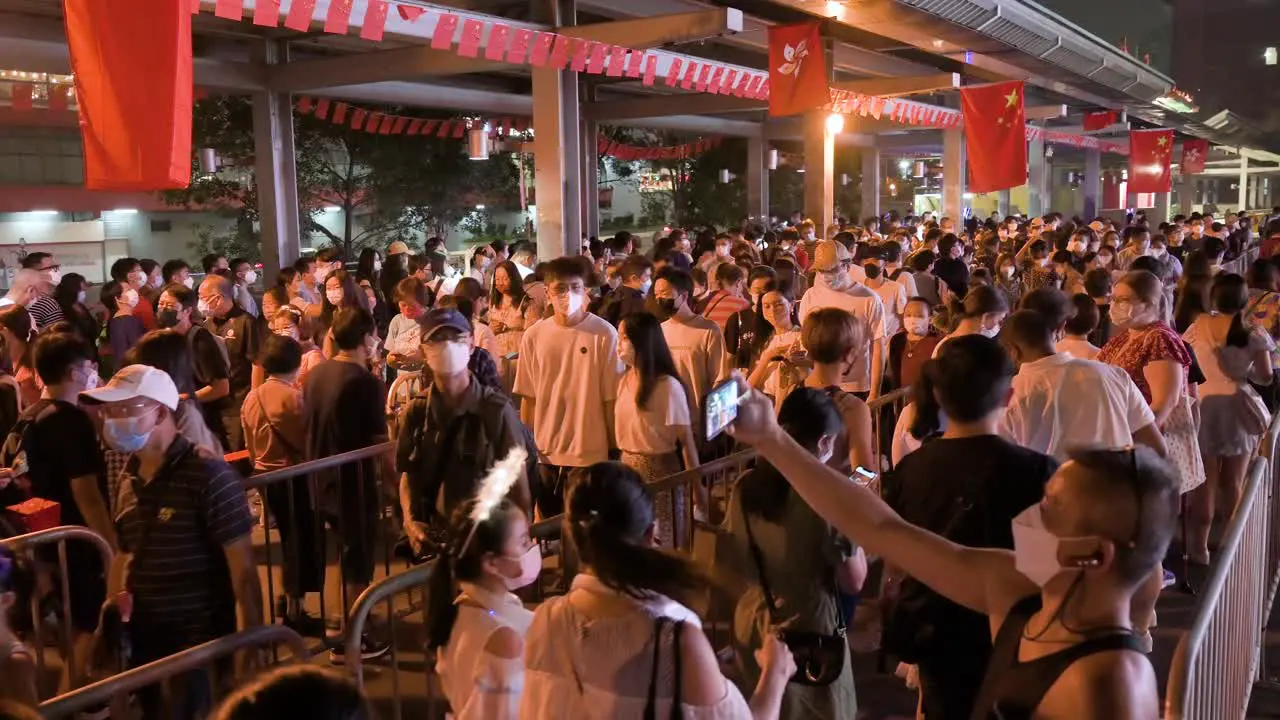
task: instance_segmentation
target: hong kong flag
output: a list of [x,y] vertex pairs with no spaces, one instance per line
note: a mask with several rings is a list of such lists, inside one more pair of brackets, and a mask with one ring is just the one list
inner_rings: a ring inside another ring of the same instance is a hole
[[1020,81],[1008,82],[960,88],[966,140],[968,144],[969,190],[976,193],[990,192],[1023,185],[1027,177],[1026,129],[1024,106],[1024,84]]
[[1171,162],[1173,148],[1174,130],[1130,130],[1130,143],[1128,193],[1157,193],[1170,192],[1172,183]]
[[1184,139],[1181,160],[1181,171],[1183,175],[1199,174],[1205,170],[1206,158],[1209,151],[1209,141],[1205,139],[1190,139]]
[[770,99],[769,112],[772,117],[792,115],[825,105],[831,102],[823,40],[820,33],[821,25],[821,21],[788,26],[771,26],[768,30]]

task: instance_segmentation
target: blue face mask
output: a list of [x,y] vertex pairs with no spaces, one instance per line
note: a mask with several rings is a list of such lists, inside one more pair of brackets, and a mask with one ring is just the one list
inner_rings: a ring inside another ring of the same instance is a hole
[[142,433],[136,432],[137,423],[145,416],[130,418],[106,418],[103,422],[103,438],[108,446],[121,453],[134,453],[145,446],[154,428]]

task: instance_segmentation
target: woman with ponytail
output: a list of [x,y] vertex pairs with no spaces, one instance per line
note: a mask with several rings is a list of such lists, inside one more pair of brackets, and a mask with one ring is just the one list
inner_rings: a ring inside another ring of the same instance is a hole
[[564,532],[577,548],[583,566],[567,595],[549,599],[537,609],[527,639],[525,691],[520,710],[521,718],[554,718],[635,720],[661,718],[704,720],[777,717],[784,687],[796,668],[788,650],[773,634],[766,634],[758,659],[763,671],[750,703],[721,673],[716,656],[701,627],[700,619],[686,604],[705,595],[710,584],[689,559],[655,548],[654,504],[636,471],[618,463],[598,463],[569,491]]
[[1215,497],[1221,497],[1220,511],[1228,516],[1236,506],[1256,436],[1245,424],[1245,415],[1241,411],[1242,394],[1257,394],[1247,384],[1270,385],[1272,339],[1260,328],[1246,326],[1242,315],[1248,304],[1248,291],[1244,278],[1235,274],[1219,274],[1214,278],[1209,293],[1211,312],[1196,317],[1183,336],[1192,347],[1207,380],[1200,388],[1200,423],[1198,438],[1207,482],[1191,493],[1189,513],[1189,555],[1193,561],[1207,563],[1209,530],[1215,513]]
[[524,639],[533,616],[512,592],[535,582],[542,566],[539,546],[530,539],[528,522],[524,512],[505,498],[489,511],[477,513],[478,499],[461,506],[453,517],[449,548],[439,558],[428,589],[427,648],[436,652],[438,672],[455,720],[506,720],[516,718],[524,681]]

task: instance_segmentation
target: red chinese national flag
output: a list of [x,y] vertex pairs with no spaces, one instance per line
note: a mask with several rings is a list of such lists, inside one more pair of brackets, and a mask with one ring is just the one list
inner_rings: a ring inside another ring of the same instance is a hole
[[1083,121],[1083,128],[1086,132],[1099,131],[1104,129],[1118,121],[1118,114],[1114,111],[1097,111],[1084,114]]
[[828,104],[831,100],[823,41],[820,33],[821,21],[796,25],[770,27],[768,32],[770,93],[769,98],[769,112],[772,117],[792,115]]
[[190,5],[169,0],[64,0],[64,20],[80,116],[87,189],[145,191],[186,188],[191,178],[192,136],[193,70]]
[[968,144],[969,190],[977,194],[1006,189],[1024,184],[1027,178],[1026,130],[1024,104],[1024,86],[1022,81],[1008,82],[960,88],[966,140]]
[[1206,158],[1209,151],[1209,141],[1205,139],[1185,139],[1183,143],[1183,147],[1181,159],[1181,171],[1183,175],[1196,174],[1203,172],[1205,168]]
[[1171,162],[1174,140],[1174,130],[1130,130],[1129,178],[1127,192],[1132,193],[1156,193],[1169,192],[1171,188]]

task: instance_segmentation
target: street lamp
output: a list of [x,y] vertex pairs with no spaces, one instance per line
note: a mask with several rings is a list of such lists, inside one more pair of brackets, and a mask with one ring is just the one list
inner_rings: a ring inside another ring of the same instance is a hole
[[844,130],[844,119],[843,115],[836,113],[830,113],[826,119],[826,128],[828,132],[833,135],[838,134]]

